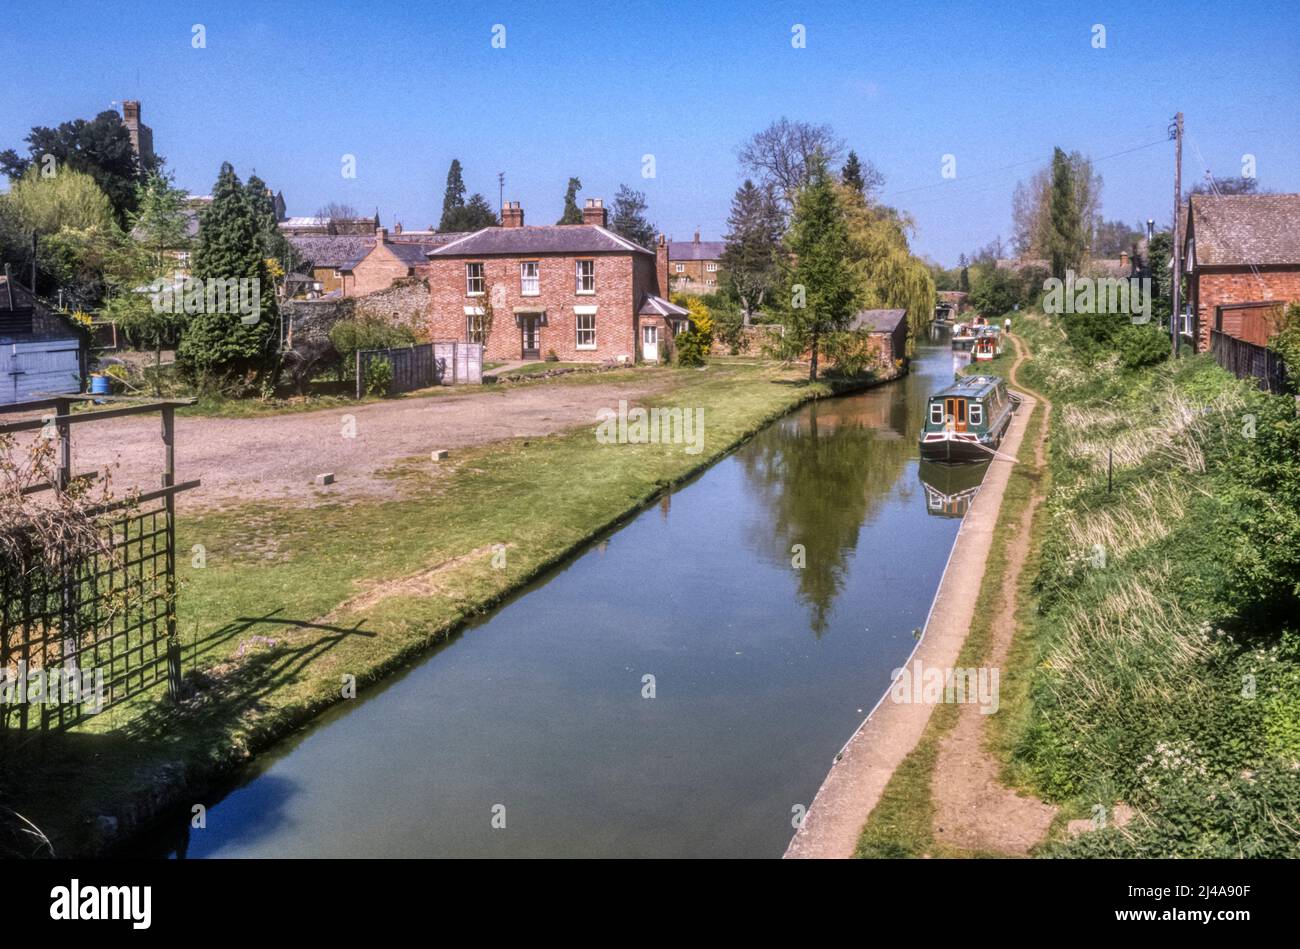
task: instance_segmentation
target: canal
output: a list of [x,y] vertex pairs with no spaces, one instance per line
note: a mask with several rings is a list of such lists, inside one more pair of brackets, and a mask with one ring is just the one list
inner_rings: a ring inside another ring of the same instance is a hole
[[188,812],[140,843],[142,853],[194,857],[503,856],[780,857],[793,831],[792,817],[810,803],[837,751],[886,689],[891,670],[905,661],[923,625],[964,511],[959,491],[921,481],[916,442],[927,394],[953,378],[952,356],[944,339],[921,346],[909,377],[868,392],[807,406],[776,422],[739,450],[445,643],[409,670],[326,714],[310,728],[257,761],[239,785],[207,803],[206,829],[190,830]]

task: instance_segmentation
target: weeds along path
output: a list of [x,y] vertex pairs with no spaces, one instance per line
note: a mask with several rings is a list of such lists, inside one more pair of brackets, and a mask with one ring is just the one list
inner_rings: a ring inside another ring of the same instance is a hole
[[[1057,810],[1053,806],[1005,787],[1000,779],[1001,762],[988,748],[987,722],[991,716],[981,714],[978,704],[961,704],[956,725],[942,736],[931,780],[935,841],[944,847],[987,854],[1023,855],[1044,839]],[[1010,384],[1035,399],[1044,412],[1033,452],[1033,492],[1008,539],[996,614],[991,621],[989,649],[982,663],[1001,672],[1004,688],[1006,664],[1016,632],[1017,595],[1032,546],[1031,528],[1035,514],[1045,498],[1046,446],[1052,405],[1049,399],[1019,382],[1017,372],[1030,353],[1017,336],[1011,336],[1017,356],[1009,372]]]

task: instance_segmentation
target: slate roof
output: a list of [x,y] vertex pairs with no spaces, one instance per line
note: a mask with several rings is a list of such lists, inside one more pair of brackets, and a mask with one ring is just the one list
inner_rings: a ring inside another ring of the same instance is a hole
[[906,309],[868,309],[857,312],[849,326],[850,330],[862,330],[892,334],[906,318]]
[[720,259],[725,248],[725,241],[693,241],[673,242],[669,241],[668,246],[668,256],[670,261],[708,261]]
[[551,254],[622,253],[637,253],[653,256],[651,251],[597,225],[534,225],[508,228],[499,226],[488,227],[440,247],[429,250],[428,256],[452,257],[513,256]]
[[1190,197],[1188,236],[1194,239],[1195,262],[1197,266],[1236,265],[1300,265],[1300,194],[1242,195],[1217,196],[1196,194]]
[[302,258],[318,268],[349,269],[369,254],[374,245],[375,240],[373,236],[354,235],[299,235],[286,238]]
[[411,241],[394,242],[390,241],[385,246],[390,252],[409,267],[417,267],[428,264],[428,252],[433,245],[427,243]]

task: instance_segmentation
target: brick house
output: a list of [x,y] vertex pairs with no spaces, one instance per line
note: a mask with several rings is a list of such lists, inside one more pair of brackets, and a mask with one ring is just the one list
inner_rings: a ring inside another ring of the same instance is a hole
[[348,263],[346,272],[352,278],[347,287],[347,295],[362,295],[388,289],[397,280],[415,277],[427,277],[430,269],[427,253],[432,248],[444,245],[469,235],[464,232],[403,234],[397,229],[391,237],[386,227],[375,228],[375,236],[369,252],[358,261]]
[[668,242],[669,277],[671,290],[685,293],[704,294],[715,292],[718,288],[721,271],[720,261],[725,247],[725,241],[701,241],[698,229],[691,242]]
[[[432,339],[485,342],[485,361],[540,359],[553,352],[560,360],[578,362],[657,361],[670,345],[673,336],[688,326],[687,311],[663,298],[660,290],[667,285],[668,249],[662,236],[654,253],[607,229],[607,213],[600,199],[587,199],[582,224],[526,226],[519,202],[508,202],[502,212],[502,226],[488,227],[428,251],[430,296],[429,319]],[[484,340],[482,322],[489,300],[492,312],[491,327]]]
[[1278,305],[1300,300],[1300,194],[1224,195],[1191,195],[1186,210],[1183,251],[1189,291],[1188,300],[1195,324],[1192,328],[1197,352],[1209,350],[1212,329],[1244,338],[1242,310],[1277,311]]

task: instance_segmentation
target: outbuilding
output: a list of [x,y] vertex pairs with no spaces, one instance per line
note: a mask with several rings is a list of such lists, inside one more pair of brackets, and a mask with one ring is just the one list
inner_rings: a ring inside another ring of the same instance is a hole
[[36,298],[12,276],[0,275],[0,404],[11,404],[35,399],[38,393],[77,393],[81,391],[85,367],[85,334],[78,331],[68,320]]

